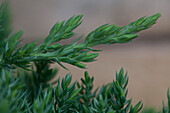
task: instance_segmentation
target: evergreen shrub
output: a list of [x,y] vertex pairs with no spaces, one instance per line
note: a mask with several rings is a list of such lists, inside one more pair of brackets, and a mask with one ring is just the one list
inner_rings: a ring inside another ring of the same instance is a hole
[[[0,7],[0,113],[129,113],[137,113],[141,110],[143,105],[140,100],[137,104],[132,104],[132,99],[127,98],[128,91],[127,87],[129,79],[126,72],[124,72],[123,68],[115,74],[115,79],[111,82],[105,85],[100,88],[94,89],[93,84],[94,78],[87,72],[84,73],[84,77],[81,78],[81,82],[76,81],[72,82],[72,75],[68,74],[63,78],[58,77],[57,81],[51,82],[56,76],[58,71],[57,68],[51,68],[50,65],[55,63],[67,70],[69,69],[62,64],[67,63],[76,67],[86,69],[85,63],[96,61],[96,58],[101,50],[96,50],[92,47],[103,44],[107,44],[126,43],[139,36],[137,33],[141,31],[149,28],[154,24],[160,16],[160,12],[150,17],[143,17],[125,26],[119,26],[112,24],[104,24],[88,34],[84,41],[80,44],[76,43],[84,36],[81,36],[72,43],[64,45],[58,41],[69,39],[76,35],[74,31],[82,22],[82,15],[73,16],[67,20],[61,22],[57,22],[52,28],[47,36],[42,43],[38,45],[39,40],[34,41],[21,46],[20,44],[23,31],[20,31],[16,33],[12,32],[10,11],[7,2],[3,2]],[[168,109],[164,106],[164,113],[167,113]],[[167,97],[170,101],[170,96]],[[25,72],[21,71],[22,68]]]

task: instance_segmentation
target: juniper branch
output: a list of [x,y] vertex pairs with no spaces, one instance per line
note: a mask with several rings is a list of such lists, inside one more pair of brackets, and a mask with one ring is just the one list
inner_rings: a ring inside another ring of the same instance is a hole
[[139,36],[138,34],[134,34],[142,30],[149,28],[154,24],[155,24],[157,20],[160,16],[160,13],[159,13],[149,17],[143,17],[137,20],[126,26],[121,27],[114,25],[110,25],[106,24],[101,26],[95,30],[93,31],[86,37],[84,42],[80,44],[76,44],[81,37],[76,40],[73,44],[64,45],[57,43],[55,43],[63,39],[67,39],[72,37],[75,35],[74,30],[76,28],[81,24],[82,20],[82,15],[74,16],[69,19],[69,20],[61,22],[61,23],[57,22],[52,28],[47,38],[45,38],[44,42],[38,46],[37,45],[38,41],[35,41],[31,43],[27,44],[23,47],[18,47],[19,41],[16,41],[20,39],[22,35],[22,31],[19,32],[11,36],[6,44],[6,47],[1,58],[0,59],[0,68],[4,68],[8,69],[12,68],[21,67],[27,69],[30,67],[30,62],[35,61],[46,60],[54,62],[56,62],[60,65],[65,68],[60,62],[64,62],[81,68],[86,68],[85,64],[83,63],[87,62],[91,62],[97,60],[95,59],[98,55],[98,53],[88,53],[91,51],[95,51],[92,47],[97,45],[104,44],[126,43]]

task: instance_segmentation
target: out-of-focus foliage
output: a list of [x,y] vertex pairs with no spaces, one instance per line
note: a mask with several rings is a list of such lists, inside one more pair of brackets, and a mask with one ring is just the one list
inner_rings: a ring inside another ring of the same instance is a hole
[[9,8],[7,2],[3,2],[0,7],[0,53],[2,53],[4,49],[6,41],[7,41],[7,37],[10,35],[11,31],[11,20]]
[[158,113],[156,109],[154,108],[143,108],[142,113]]
[[163,101],[163,113],[170,113],[170,93],[168,88],[167,95],[168,101],[168,105],[167,107]]
[[[11,33],[10,20],[10,15],[7,2],[3,2],[0,7],[0,101],[0,112],[3,113],[70,113],[118,113],[138,113],[141,109],[143,105],[140,100],[136,105],[132,105],[132,99],[127,99],[128,89],[127,91],[128,78],[122,67],[119,73],[116,73],[116,79],[112,82],[97,89],[93,90],[93,84],[94,78],[89,76],[88,72],[85,72],[84,78],[81,78],[81,82],[76,82],[78,81],[71,82],[72,78],[71,74],[66,75],[63,79],[58,78],[55,82],[51,82],[56,76],[58,70],[50,68],[50,64],[57,63],[64,68],[67,69],[62,63],[63,62],[82,68],[87,68],[84,63],[95,61],[97,56],[99,55],[98,50],[94,50],[92,47],[97,45],[104,44],[127,43],[138,36],[136,33],[142,30],[149,28],[154,24],[160,16],[160,13],[154,15],[150,17],[143,17],[126,26],[121,27],[114,25],[105,24],[93,31],[86,37],[84,43],[76,44],[83,36],[80,37],[71,44],[63,45],[59,43],[60,40],[67,39],[75,36],[74,30],[82,23],[82,15],[74,16],[67,20],[62,22],[57,22],[52,28],[49,34],[42,43],[38,46],[38,40],[27,44],[22,47],[21,48],[20,43],[23,31],[20,31],[16,33]],[[18,67],[25,69],[24,72],[16,69]]]

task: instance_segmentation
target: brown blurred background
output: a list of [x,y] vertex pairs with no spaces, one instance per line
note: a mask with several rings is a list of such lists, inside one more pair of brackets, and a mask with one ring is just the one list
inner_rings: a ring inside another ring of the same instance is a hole
[[[140,100],[143,100],[144,106],[150,107],[151,106],[156,107],[160,109],[162,105],[162,100],[167,100],[166,97],[167,88],[170,87],[170,72],[169,74],[170,66],[170,14],[169,10],[170,0],[11,0],[11,4],[14,18],[14,24],[15,32],[21,29],[25,31],[24,38],[25,43],[35,40],[40,37],[46,38],[50,29],[55,23],[57,21],[61,21],[69,18],[74,15],[80,14],[84,14],[84,21],[80,27],[76,31],[78,35],[85,34],[85,36],[91,31],[103,24],[107,23],[119,25],[126,25],[135,20],[143,16],[150,16],[158,12],[162,12],[162,16],[159,20],[158,23],[151,28],[147,30],[140,33],[140,37],[127,44],[119,44],[106,46],[99,46],[95,48],[99,49],[103,49],[105,51],[100,52],[100,56],[98,57],[98,61],[91,63],[87,65],[89,74],[95,77],[95,87],[100,86],[109,82],[111,82],[114,77],[116,70],[118,71],[122,67],[127,70],[130,78],[129,85],[129,97],[133,97],[135,103]],[[73,79],[79,79],[82,77],[85,70],[81,69],[68,65],[66,65],[70,70],[73,76]],[[70,72],[60,68],[59,76],[63,76]],[[64,43],[72,42],[75,38],[71,40],[65,40]]]

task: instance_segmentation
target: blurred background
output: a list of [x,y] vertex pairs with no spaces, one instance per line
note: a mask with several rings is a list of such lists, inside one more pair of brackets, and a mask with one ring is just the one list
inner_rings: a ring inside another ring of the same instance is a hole
[[[45,38],[47,36],[50,29],[57,21],[65,20],[69,18],[74,15],[80,14],[84,14],[84,21],[76,31],[77,33],[77,37],[83,34],[87,35],[87,34],[101,25],[108,23],[117,25],[122,26],[126,25],[135,20],[143,16],[150,16],[158,12],[162,12],[162,17],[158,21],[158,23],[151,28],[147,30],[140,33],[140,37],[127,44],[121,44],[98,46],[94,48],[99,49],[103,50],[100,54],[97,61],[93,63],[87,64],[89,74],[95,78],[95,87],[100,86],[109,82],[112,82],[112,80],[115,76],[115,72],[120,70],[122,66],[128,73],[130,79],[129,84],[129,98],[133,98],[134,104],[138,101],[142,100],[144,104],[144,107],[155,107],[160,110],[162,106],[162,100],[166,100],[167,103],[166,94],[167,90],[170,85],[170,18],[170,14],[169,10],[170,0],[11,0],[11,4],[13,13],[14,20],[13,25],[16,32],[21,29],[24,30],[24,43],[27,43],[37,39],[37,38],[41,37]],[[84,76],[84,69],[79,69],[75,67],[64,64],[71,70],[67,71],[61,68],[60,69],[58,76],[64,76],[68,73],[71,72],[74,80]],[[72,38],[72,39],[63,41],[62,43],[68,43],[72,42],[77,38]]]

